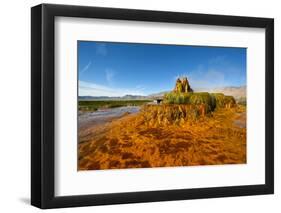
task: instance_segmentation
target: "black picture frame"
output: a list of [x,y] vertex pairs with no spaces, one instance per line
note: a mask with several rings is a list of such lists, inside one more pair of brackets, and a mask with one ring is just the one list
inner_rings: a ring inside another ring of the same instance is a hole
[[[274,20],[270,18],[263,18],[217,15],[140,10],[106,8],[98,7],[74,6],[46,4],[42,4],[31,8],[31,204],[37,207],[45,209],[50,208],[70,207],[114,204],[148,202],[176,200],[206,198],[216,198],[220,197],[270,194],[274,193]],[[64,196],[56,197],[54,194],[55,185],[54,154],[55,109],[54,60],[54,21],[57,16],[109,19],[154,22],[191,24],[264,28],[266,33],[265,64],[266,105],[265,152],[265,184],[257,185],[231,186],[207,188],[154,191],[102,194]]]

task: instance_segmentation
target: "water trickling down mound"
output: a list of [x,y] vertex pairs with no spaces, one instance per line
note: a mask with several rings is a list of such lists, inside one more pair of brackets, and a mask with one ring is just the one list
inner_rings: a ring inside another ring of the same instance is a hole
[[221,93],[210,93],[206,92],[194,93],[186,77],[177,79],[175,87],[173,91],[165,94],[163,100],[163,104],[159,105],[147,105],[142,107],[142,115],[145,122],[150,124],[152,123],[162,125],[175,124],[179,124],[183,123],[188,120],[193,121],[202,116],[210,115],[217,109],[221,109],[223,108],[228,109],[232,108],[236,106],[236,102],[233,96],[226,96]]

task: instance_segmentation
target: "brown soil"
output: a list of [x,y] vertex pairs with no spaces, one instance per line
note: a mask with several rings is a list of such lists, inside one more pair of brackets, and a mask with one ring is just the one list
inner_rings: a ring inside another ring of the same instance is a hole
[[128,115],[104,125],[79,131],[78,158],[78,170],[118,169],[133,168],[165,167],[182,166],[207,165],[230,164],[246,164],[246,111],[245,107],[239,106],[231,109],[221,109],[213,113],[209,116],[201,116],[197,120],[180,122],[180,124],[176,124],[160,125],[156,122],[145,122],[143,112],[133,115]]

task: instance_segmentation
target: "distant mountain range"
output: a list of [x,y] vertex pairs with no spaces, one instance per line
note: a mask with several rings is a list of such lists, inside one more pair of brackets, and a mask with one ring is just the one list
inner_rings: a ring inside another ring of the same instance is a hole
[[212,93],[223,93],[224,95],[228,95],[232,96],[236,99],[245,98],[247,94],[246,93],[246,86],[234,87],[236,86],[232,86],[230,87],[222,87],[210,89],[206,90],[202,89],[195,90],[195,92],[200,92],[206,91]]
[[149,98],[149,96],[145,96],[131,95],[126,95],[124,96],[120,96],[122,97],[118,96],[114,97],[104,96],[79,96],[79,100],[145,100]]
[[[106,96],[79,96],[79,100],[142,100],[153,99],[157,97],[161,97],[166,93],[170,91],[164,91],[162,92],[156,93],[148,95],[149,96],[129,95],[112,97]],[[230,95],[234,97],[236,100],[247,97],[246,96],[246,86],[242,86],[238,87],[230,86],[232,87],[222,87],[210,89],[198,88],[194,88],[194,92],[203,92],[218,93],[222,93],[226,95]]]

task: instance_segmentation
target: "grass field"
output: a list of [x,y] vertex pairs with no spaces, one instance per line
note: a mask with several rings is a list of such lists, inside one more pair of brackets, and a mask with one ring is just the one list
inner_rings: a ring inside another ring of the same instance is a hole
[[151,102],[151,100],[94,100],[96,101],[88,100],[82,100],[84,101],[79,101],[79,111],[95,111],[102,108],[112,108],[126,106],[140,106],[146,103]]

